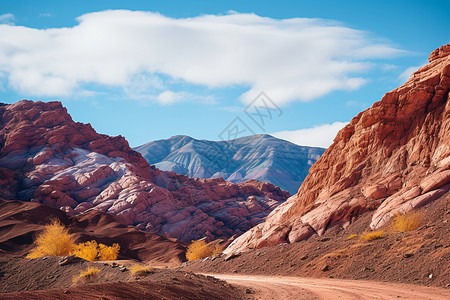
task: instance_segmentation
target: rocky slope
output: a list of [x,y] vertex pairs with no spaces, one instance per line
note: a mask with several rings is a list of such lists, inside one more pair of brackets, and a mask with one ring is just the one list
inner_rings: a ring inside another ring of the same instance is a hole
[[140,154],[129,147],[127,142],[122,136],[112,137],[96,133],[89,124],[75,123],[60,102],[35,102],[24,100],[13,104],[0,106],[0,197],[43,203],[71,214],[76,214],[92,210],[97,210],[115,215],[120,222],[127,225],[134,225],[148,232],[162,234],[188,241],[206,236],[210,238],[228,238],[235,234],[240,234],[260,222],[274,208],[288,197],[288,193],[270,184],[253,180],[238,184],[229,183],[221,179],[196,180],[170,172],[164,172],[150,166]]
[[0,253],[18,256],[26,255],[35,246],[33,242],[38,233],[42,231],[49,220],[57,219],[68,228],[74,234],[75,242],[79,243],[94,240],[107,245],[118,243],[120,247],[119,259],[134,259],[155,265],[166,265],[171,266],[176,265],[185,260],[185,244],[178,241],[170,240],[160,236],[141,231],[131,226],[126,226],[117,222],[112,215],[94,210],[71,217],[62,211],[42,204],[15,200],[6,200],[0,199]]
[[371,107],[352,119],[350,123],[339,132],[333,143],[319,160],[311,167],[310,172],[296,195],[272,212],[264,223],[253,228],[239,238],[226,249],[227,253],[273,245],[287,242],[291,243],[306,239],[315,233],[321,235],[329,228],[336,225],[347,226],[353,220],[365,212],[374,209],[369,228],[376,229],[388,223],[394,214],[409,212],[443,196],[450,188],[450,43],[434,51],[429,58],[429,64],[416,71],[404,85],[388,93]]
[[171,171],[191,177],[206,178],[214,178],[221,177],[230,182],[240,183],[250,179],[254,179],[264,182],[269,182],[291,193],[295,194],[308,173],[309,169],[326,150],[321,148],[301,146],[264,134],[259,134],[226,141],[217,141],[199,140],[186,136],[176,136],[163,140],[153,141],[135,148],[151,164],[164,171]]
[[[305,241],[289,244],[284,243],[274,246],[251,250],[242,253],[238,256],[225,260],[226,256],[220,258],[185,262],[179,267],[183,270],[199,273],[245,274],[295,277],[299,278],[318,277],[385,282],[398,282],[423,286],[427,285],[445,288],[450,292],[450,241],[448,237],[450,232],[450,207],[448,203],[450,195],[450,190],[446,196],[429,203],[414,212],[422,216],[418,230],[406,232],[392,232],[388,228],[384,228],[386,235],[380,239],[368,241],[356,235],[362,235],[367,230],[372,218],[374,210],[363,215],[344,229],[336,225],[321,236],[315,235]],[[393,298],[378,296],[382,299],[396,299]],[[350,240],[348,236],[356,236]],[[409,299],[421,298],[417,296]],[[434,299],[431,295],[428,299]]]

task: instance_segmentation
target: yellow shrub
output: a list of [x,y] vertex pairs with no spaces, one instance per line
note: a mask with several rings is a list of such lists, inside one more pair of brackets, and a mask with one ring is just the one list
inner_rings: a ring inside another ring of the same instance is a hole
[[119,244],[115,243],[111,246],[107,246],[103,244],[99,244],[99,260],[103,261],[108,260],[116,260],[118,256],[120,249],[120,248]]
[[190,261],[201,259],[206,257],[220,254],[223,250],[223,246],[221,245],[220,244],[221,240],[218,240],[208,243],[203,239],[195,241],[193,241],[188,247],[186,253],[186,258]]
[[76,282],[81,279],[82,280],[86,283],[86,282],[90,282],[93,281],[100,271],[100,269],[93,267],[87,267],[89,268],[85,271],[81,271],[79,276],[77,276],[73,278],[73,282]]
[[357,234],[353,234],[349,236],[348,235],[347,240],[348,240],[358,237],[358,235]]
[[395,215],[394,219],[393,219],[391,227],[394,232],[404,232],[416,230],[419,226],[422,220],[422,215],[417,212],[416,213],[406,214],[399,214]]
[[54,219],[50,224],[46,225],[42,233],[38,235],[38,236],[35,242],[36,246],[26,257],[31,259],[46,256],[64,256],[69,255],[74,248],[75,244],[73,234],[70,234],[67,228],[58,221]]
[[89,261],[93,261],[97,259],[99,246],[95,240],[94,240],[87,242],[78,244],[74,249],[71,254],[77,255],[76,256],[84,259]]
[[154,268],[153,268],[149,266],[144,266],[136,264],[132,266],[130,270],[132,274],[138,276],[142,276],[147,274],[152,273],[154,272]]
[[111,246],[107,246],[103,244],[99,244],[94,240],[87,242],[78,244],[73,251],[72,254],[89,261],[100,260],[113,260],[117,259],[118,254],[121,247],[116,243]]
[[42,233],[39,234],[35,242],[36,247],[30,251],[26,258],[32,259],[45,256],[66,256],[72,254],[89,261],[100,260],[116,260],[120,249],[120,246],[116,243],[111,246],[107,246],[103,244],[99,244],[94,240],[85,243],[75,244],[73,234],[70,234],[67,228],[58,221],[54,220],[50,224],[46,225]]
[[364,239],[368,241],[379,239],[384,237],[385,235],[384,231],[379,231],[375,232],[367,233],[363,235],[360,236]]

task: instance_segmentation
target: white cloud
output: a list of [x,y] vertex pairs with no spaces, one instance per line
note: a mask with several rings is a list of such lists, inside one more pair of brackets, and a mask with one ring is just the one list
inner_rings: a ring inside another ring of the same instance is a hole
[[182,101],[185,96],[183,93],[184,92],[175,92],[168,90],[163,92],[158,95],[156,100],[160,103],[163,104],[173,104],[173,103]]
[[13,25],[15,20],[14,15],[10,13],[8,13],[0,15],[0,24],[4,24]]
[[[78,92],[86,83],[130,89],[134,84],[133,80],[144,74],[157,81],[154,77],[162,76],[179,82],[215,88],[237,85],[248,86],[249,90],[240,96],[247,103],[263,90],[280,105],[296,100],[308,101],[336,90],[355,90],[367,81],[360,75],[373,65],[370,59],[389,58],[406,52],[372,40],[364,32],[345,27],[335,22],[317,19],[296,18],[292,19],[273,19],[250,14],[205,15],[189,18],[177,19],[150,12],[119,10],[109,10],[81,15],[77,26],[65,28],[37,29],[20,26],[0,25],[0,70],[7,73],[10,87],[20,92],[33,95],[59,96]],[[178,98],[169,92],[165,94],[153,87],[150,81],[148,89],[153,98],[164,103],[173,103]]]
[[286,140],[298,145],[304,146],[308,146],[328,148],[332,143],[337,134],[344,126],[348,124],[347,122],[333,122],[335,123],[321,125],[310,128],[291,131],[284,131],[273,133],[271,135],[278,138]]
[[398,80],[402,82],[406,82],[410,78],[412,74],[418,70],[420,68],[425,65],[424,63],[422,66],[414,66],[410,67],[405,70],[399,75]]

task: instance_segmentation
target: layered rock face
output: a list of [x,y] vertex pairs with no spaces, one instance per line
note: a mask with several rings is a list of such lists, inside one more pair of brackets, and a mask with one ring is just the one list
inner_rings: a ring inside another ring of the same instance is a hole
[[269,182],[293,194],[297,192],[302,182],[308,174],[309,169],[326,150],[322,148],[299,146],[266,134],[259,134],[226,141],[217,141],[199,140],[186,136],[176,136],[163,140],[154,141],[135,148],[151,164],[164,171],[171,171],[191,177],[206,178],[214,178],[221,177],[230,182],[240,183],[250,179],[254,179],[264,182]]
[[388,93],[378,102],[352,119],[350,123],[338,133],[332,145],[317,162],[311,167],[310,172],[297,193],[271,213],[265,222],[253,228],[230,245],[225,252],[236,252],[286,242],[291,243],[306,239],[315,233],[321,235],[328,228],[335,225],[347,226],[354,218],[369,210],[375,210],[370,227],[375,229],[387,224],[396,213],[406,213],[441,197],[447,197],[450,189],[450,43],[434,51],[429,58],[429,64],[416,71],[404,85]]
[[43,103],[24,100],[14,104],[0,106],[0,173],[1,197],[43,203],[72,214],[95,210],[113,214],[125,225],[135,225],[139,228],[153,233],[164,234],[188,241],[206,236],[210,238],[227,238],[235,234],[240,234],[263,220],[271,210],[284,201],[289,195],[271,184],[263,183],[254,180],[235,185],[222,179],[196,180],[170,172],[164,172],[150,166],[139,153],[131,149],[123,136],[111,137],[96,133],[89,124],[75,123],[62,105],[58,102]]

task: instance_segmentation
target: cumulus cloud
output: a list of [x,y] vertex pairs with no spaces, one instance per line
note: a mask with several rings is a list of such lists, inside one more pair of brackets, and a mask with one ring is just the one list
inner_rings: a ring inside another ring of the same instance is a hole
[[248,86],[248,90],[241,95],[241,100],[248,103],[263,90],[280,105],[296,100],[308,101],[336,90],[350,90],[357,89],[366,82],[362,75],[372,64],[370,59],[387,58],[403,54],[403,51],[373,40],[364,32],[352,29],[335,22],[318,19],[297,18],[289,19],[273,19],[250,14],[203,15],[190,18],[170,18],[157,13],[125,10],[109,10],[86,14],[77,18],[79,24],[73,27],[42,29],[0,24],[0,72],[6,73],[9,86],[19,92],[34,95],[58,96],[71,94],[83,89],[84,84],[117,87],[130,90],[136,78],[142,83],[148,82],[149,86],[142,89],[157,101],[164,103],[178,102],[181,91],[172,91],[167,85],[170,80],[212,88],[219,88],[237,85]]
[[14,15],[10,13],[8,13],[0,15],[0,24],[4,24],[13,25],[15,20]]
[[278,138],[286,140],[298,145],[305,146],[319,147],[328,148],[332,143],[337,134],[344,126],[348,124],[347,122],[333,122],[335,123],[321,125],[310,128],[291,131],[284,131],[273,133],[271,135]]

